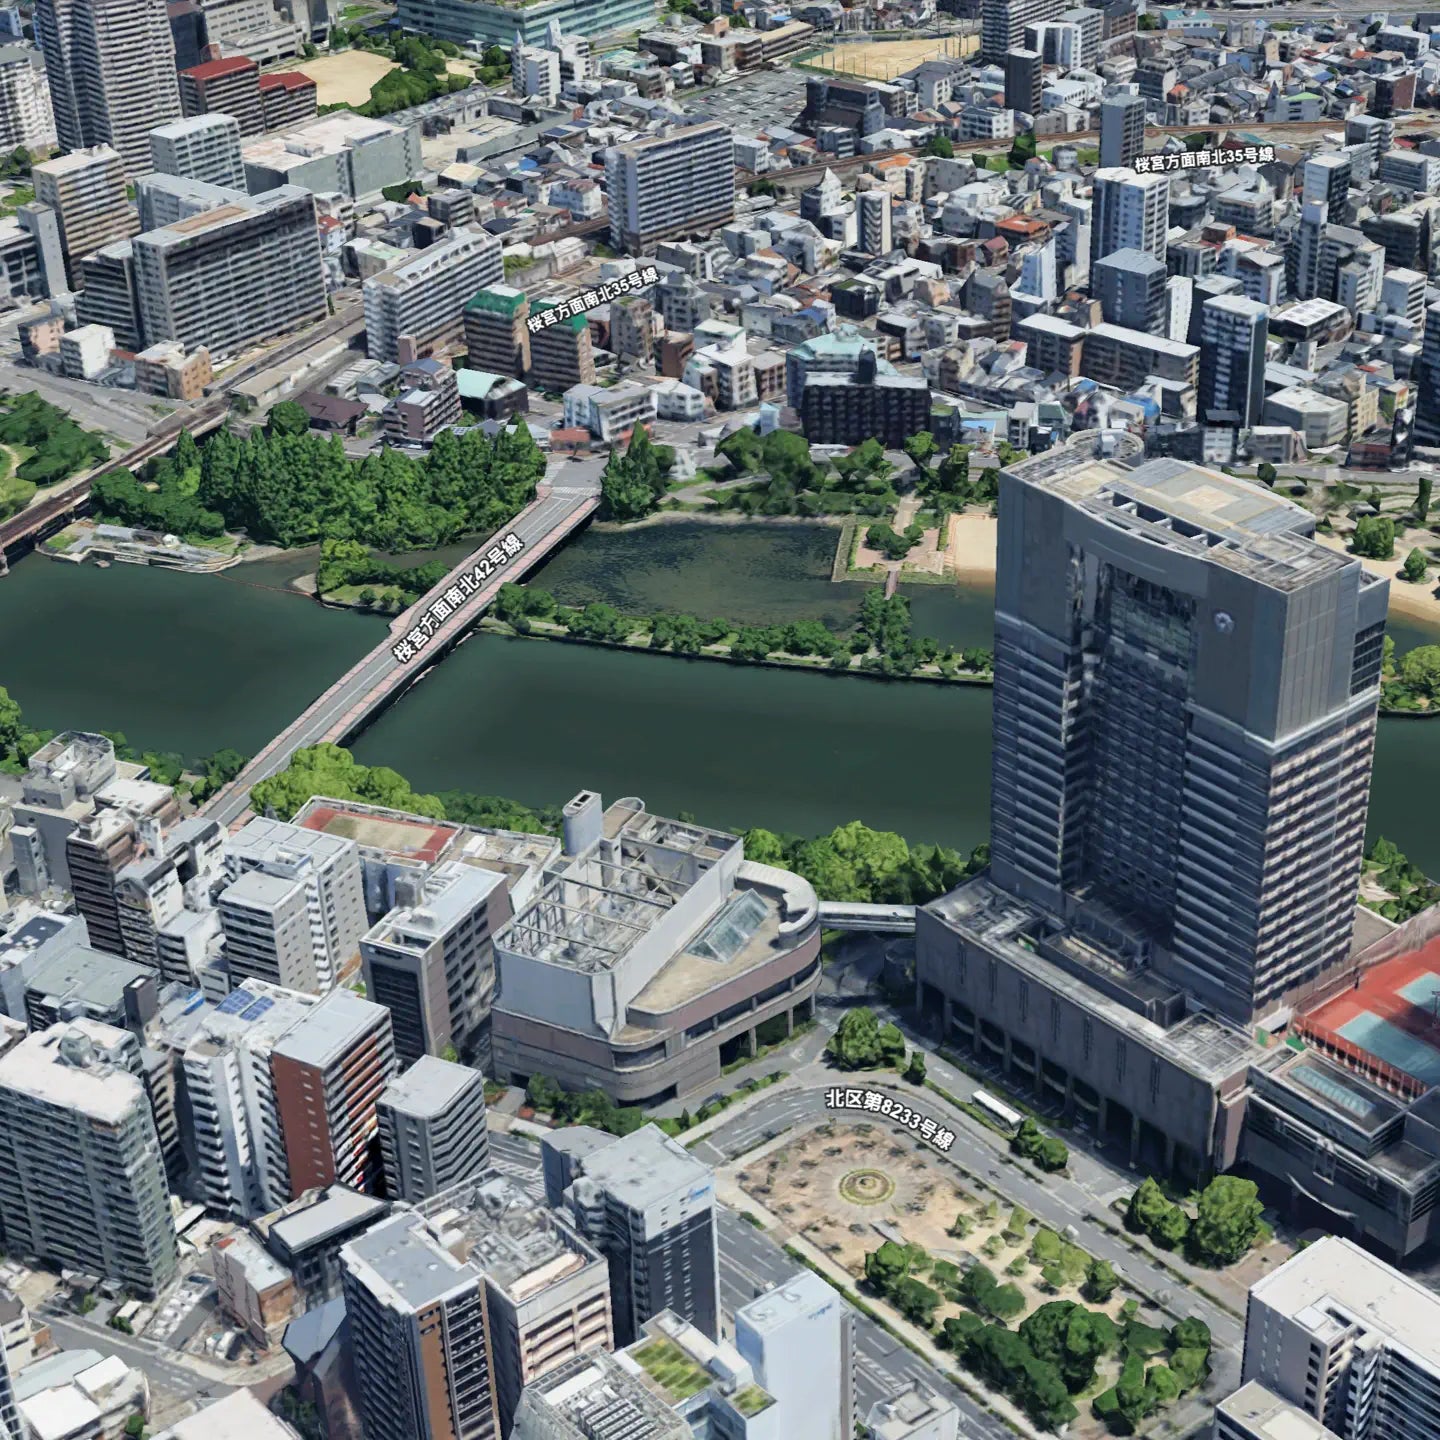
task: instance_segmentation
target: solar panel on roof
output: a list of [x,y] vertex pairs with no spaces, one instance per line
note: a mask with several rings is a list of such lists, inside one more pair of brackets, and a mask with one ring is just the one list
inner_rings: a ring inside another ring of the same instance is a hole
[[218,1008],[218,1013],[228,1015],[238,1015],[253,1002],[253,998],[249,993],[242,991],[236,991],[228,995]]
[[273,1007],[274,1001],[269,997],[261,997],[246,1009],[241,1017],[245,1021],[254,1021],[264,1014]]

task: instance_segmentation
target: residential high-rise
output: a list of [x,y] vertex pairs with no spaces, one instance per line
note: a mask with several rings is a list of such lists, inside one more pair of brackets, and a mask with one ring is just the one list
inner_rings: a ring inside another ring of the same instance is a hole
[[1163,174],[1137,174],[1128,169],[1099,169],[1094,176],[1091,245],[1091,268],[1099,260],[1121,249],[1134,249],[1147,252],[1162,262],[1166,259],[1166,240],[1168,225],[1169,178]]
[[259,66],[254,60],[242,55],[233,55],[225,58],[207,61],[179,72],[179,87],[184,116],[191,117],[212,113],[222,113],[234,118],[243,136],[263,135],[267,127],[264,122],[261,100]]
[[434,867],[407,897],[363,936],[360,945],[367,993],[393,1013],[396,1051],[403,1064],[427,1054],[438,1055],[450,1047],[469,1060],[489,1049],[485,1032],[495,988],[495,968],[492,936],[510,919],[511,910],[505,878],[499,871],[448,860]]
[[1232,425],[1247,428],[1259,423],[1265,400],[1264,374],[1269,308],[1245,297],[1223,295],[1207,300],[1202,307],[1201,334],[1199,417],[1203,423]]
[[1440,445],[1440,301],[1426,308],[1423,332],[1422,351],[1416,373],[1417,406],[1413,437],[1417,443],[1427,445]]
[[1105,322],[1157,336],[1165,335],[1167,330],[1167,267],[1149,252],[1131,248],[1116,251],[1097,260],[1091,274],[1091,294],[1099,300]]
[[500,239],[480,230],[460,228],[448,237],[366,280],[363,289],[367,352],[371,358],[402,364],[426,354],[462,331],[465,307],[477,291],[502,281],[503,269]]
[[855,445],[870,437],[879,437],[886,446],[902,445],[905,437],[926,426],[930,410],[930,388],[923,377],[898,374],[888,362],[880,362],[872,349],[863,349],[858,356],[853,371],[847,375],[830,371],[810,375],[804,383],[799,404],[803,434],[813,443]]
[[859,249],[877,257],[888,255],[892,248],[891,206],[893,197],[887,187],[876,187],[858,193],[856,199],[858,226],[857,244]]
[[1108,169],[1128,166],[1144,150],[1146,103],[1141,95],[1132,93],[1109,96],[1102,100],[1100,111],[1100,167]]
[[59,142],[67,151],[78,152],[90,147],[109,146],[118,152],[131,179],[147,173],[150,167],[149,131],[182,114],[166,0],[37,0],[34,18],[36,38],[45,57]]
[[784,1415],[805,1418],[806,1440],[847,1440],[856,1432],[852,1312],[827,1283],[810,1271],[801,1270],[789,1280],[735,1311],[735,1347],[752,1366],[756,1381],[774,1397]]
[[[583,1155],[565,1151],[570,1162],[558,1170],[547,1162],[547,1197],[554,1206],[565,1201],[579,1231],[608,1258],[617,1342],[623,1345],[635,1341],[646,1321],[669,1309],[714,1339],[719,1333],[718,1253],[713,1172],[652,1124],[624,1138],[592,1148],[587,1141]],[[565,1149],[569,1132],[561,1131],[557,1148]],[[556,1193],[557,1175],[567,1182],[563,1192]]]
[[1305,161],[1302,176],[1302,200],[1311,203],[1324,203],[1330,215],[1337,216],[1343,211],[1347,200],[1351,176],[1352,163],[1349,155],[1331,153],[1311,157]]
[[0,147],[7,151],[22,147],[33,152],[47,151],[56,141],[56,128],[50,101],[48,76],[43,59],[37,51],[23,46],[0,46]]
[[0,1440],[22,1440],[19,1415],[16,1405],[13,1381],[5,1346],[0,1346]]
[[315,81],[302,71],[279,71],[260,76],[259,85],[263,130],[269,132],[298,126],[317,116],[318,100],[318,87]]
[[32,176],[37,200],[54,211],[72,285],[78,280],[81,259],[106,245],[133,236],[138,228],[137,216],[127,197],[124,162],[116,150],[108,146],[94,147],[33,165]]
[[1043,86],[1043,60],[1040,51],[1018,47],[1006,50],[1003,60],[1005,81],[1004,102],[1008,108],[1033,116],[1040,112]]
[[177,1268],[176,1240],[159,1140],[143,1082],[138,1041],[127,1032],[85,1019],[37,1031],[0,1057],[0,1223],[8,1247],[53,1265],[85,1271],[115,1280],[134,1295],[153,1298],[170,1282]]
[[1001,64],[1007,51],[1021,47],[1026,26],[1054,19],[1066,8],[1066,0],[982,0],[980,59]]
[[303,883],[308,908],[314,966],[314,984],[294,987],[326,993],[357,959],[359,942],[367,927],[359,854],[354,842],[346,838],[259,816],[225,842],[224,867],[232,881],[252,870]]
[[[561,320],[533,331],[529,338],[531,384],[545,390],[562,392],[578,384],[594,385],[596,374],[588,323],[583,315],[571,315]],[[530,307],[533,316],[555,307],[556,302],[542,299]]]
[[406,1440],[491,1440],[498,1434],[484,1278],[474,1261],[458,1259],[432,1232],[420,1214],[401,1211],[347,1244],[341,1251],[345,1299],[363,1429],[366,1437],[402,1437]]
[[1382,1436],[1403,1440],[1429,1440],[1440,1431],[1440,1296],[1345,1238],[1325,1236],[1252,1285],[1247,1306],[1243,1375],[1320,1421],[1343,1440]]
[[324,317],[326,313],[325,283],[313,193],[296,186],[283,186],[256,196],[237,195],[233,202],[133,239],[137,291],[145,341],[178,340],[189,349],[204,345],[212,355],[234,354],[254,343]]
[[638,255],[650,253],[657,241],[718,228],[733,219],[735,198],[734,144],[731,129],[717,122],[707,122],[606,150],[605,157],[611,244],[619,251]]
[[476,1176],[487,1168],[490,1152],[484,1095],[484,1079],[479,1071],[432,1056],[423,1056],[388,1084],[377,1103],[385,1192],[389,1198],[415,1204]]
[[139,312],[134,280],[133,247],[129,239],[106,245],[82,259],[80,267],[80,293],[77,300],[76,314],[80,324],[102,324],[112,329],[118,347],[134,352],[142,348]]
[[304,993],[319,993],[311,931],[307,887],[304,878],[251,870],[231,881],[217,898],[216,906],[224,938],[225,961],[233,984],[250,978]]
[[343,989],[334,991],[309,1010],[275,1044],[270,1055],[275,1097],[292,1197],[308,1189],[337,1183],[366,1192],[377,1191],[380,1172],[377,1107],[380,1095],[397,1071],[388,1010]]
[[216,113],[195,115],[158,127],[150,133],[153,171],[245,191],[245,182],[240,143],[241,129],[238,120],[227,114]]
[[1328,211],[1325,201],[1307,201],[1302,202],[1300,223],[1292,237],[1286,253],[1286,276],[1288,295],[1294,299],[1310,299],[1321,294],[1320,271]]
[[515,378],[523,377],[530,367],[530,348],[527,324],[530,308],[525,292],[504,284],[491,286],[478,292],[465,307],[464,332],[468,367]]

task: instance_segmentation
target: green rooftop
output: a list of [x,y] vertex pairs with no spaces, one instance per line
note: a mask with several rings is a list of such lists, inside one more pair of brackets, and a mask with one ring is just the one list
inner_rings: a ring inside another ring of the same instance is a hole
[[773,1397],[759,1385],[751,1384],[731,1398],[731,1402],[736,1410],[747,1418],[757,1415],[774,1403]]
[[[583,314],[578,314],[567,317],[546,328],[550,329],[566,327],[577,333],[587,328],[587,322]],[[542,299],[534,303],[531,308],[533,315],[557,307],[558,301]],[[544,334],[543,330],[535,333]]]
[[638,1349],[630,1352],[631,1356],[667,1396],[672,1405],[690,1398],[708,1387],[712,1381],[710,1375],[673,1342],[662,1337],[656,1337]]
[[527,300],[524,292],[509,286],[498,286],[480,290],[467,304],[466,310],[491,312],[513,317]]

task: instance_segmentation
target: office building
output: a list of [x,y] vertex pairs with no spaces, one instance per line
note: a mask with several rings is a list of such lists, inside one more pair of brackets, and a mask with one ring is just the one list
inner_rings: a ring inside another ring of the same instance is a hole
[[504,277],[500,240],[482,230],[463,228],[366,280],[363,288],[368,356],[391,363],[407,363],[460,336],[467,303],[483,288],[497,284]]
[[659,7],[656,0],[541,0],[535,4],[523,4],[513,0],[403,0],[396,13],[400,24],[408,30],[466,44],[512,46],[518,35],[523,44],[534,45],[545,43],[572,48],[585,37],[628,34],[649,28],[655,21]]
[[617,1343],[632,1344],[650,1318],[670,1310],[713,1339],[719,1334],[718,1252],[713,1171],[652,1124],[605,1145],[589,1130],[561,1131],[541,1144],[558,1152],[546,1158],[547,1198],[553,1207],[565,1203],[579,1232],[607,1257]]
[[259,80],[259,91],[262,114],[263,130],[269,132],[297,127],[316,117],[318,105],[318,87],[315,81],[302,71],[282,71],[263,74]]
[[1022,47],[1007,50],[1003,58],[1003,65],[1005,81],[1004,102],[1006,107],[1033,117],[1040,112],[1044,75],[1043,58],[1039,51]]
[[[225,842],[224,871],[233,882],[251,870],[303,884],[309,916],[313,982],[296,987],[322,994],[332,989],[337,980],[354,968],[359,942],[367,927],[357,846],[346,838],[258,816]],[[247,974],[242,964],[240,973],[231,972],[236,983]],[[256,978],[271,979],[275,977],[262,974]]]
[[499,1434],[490,1355],[491,1340],[483,1275],[472,1260],[460,1258],[432,1232],[421,1215],[403,1211],[350,1241],[340,1253],[359,1410],[365,1435],[424,1440],[492,1440]]
[[876,1402],[872,1407],[867,1418],[868,1431],[874,1440],[962,1440],[959,1424],[959,1413],[953,1402],[918,1381],[912,1381],[895,1395]]
[[1104,320],[1111,324],[1157,336],[1165,336],[1167,327],[1167,267],[1148,252],[1127,248],[1112,253],[1097,260],[1091,272],[1091,293],[1100,303]]
[[284,186],[257,196],[236,195],[231,202],[135,237],[133,245],[137,293],[145,342],[175,340],[192,349],[203,345],[214,355],[234,355],[249,346],[326,316],[326,294],[314,197],[300,187]]
[[1304,1411],[1277,1396],[1258,1382],[1250,1381],[1216,1404],[1213,1434],[1215,1440],[1339,1440],[1337,1433]]
[[[529,336],[531,385],[547,391],[563,392],[578,384],[594,385],[596,374],[588,323],[583,315],[572,315],[535,331]],[[531,315],[539,314],[554,307],[557,302],[542,299],[531,306]]]
[[1027,350],[1026,363],[1045,375],[1058,374],[1074,379],[1082,373],[1084,339],[1087,332],[1081,326],[1042,313],[1026,317],[1017,327],[1018,337],[1026,342]]
[[608,149],[605,153],[606,183],[610,221],[610,242],[617,251],[637,255],[650,254],[658,241],[717,229],[734,219],[735,191],[733,134],[727,126],[713,121]]
[[[27,297],[42,298],[60,295],[68,290],[54,218],[48,208],[33,203],[22,208],[15,217],[0,217],[0,296],[8,296],[22,304]],[[45,222],[45,231],[36,235],[36,220]]]
[[1202,308],[1199,374],[1199,418],[1205,423],[1250,427],[1260,422],[1265,397],[1264,374],[1269,308],[1242,296],[1223,295],[1206,300]]
[[[1313,516],[1259,486],[1173,460],[1155,460],[1127,472],[1077,451],[1001,474],[991,870],[917,915],[918,996],[957,1041],[1003,1061],[1023,1083],[1083,1114],[1100,1135],[1129,1140],[1135,1156],[1194,1175],[1235,1163],[1254,1044],[1248,1028],[1324,987],[1349,958],[1376,718],[1387,583],[1313,540]],[[1056,577],[1043,599],[1032,583],[1036,572]],[[1302,634],[1294,629],[1299,614],[1325,617]]]
[[235,119],[241,134],[248,137],[263,134],[267,128],[262,111],[259,66],[253,59],[238,54],[226,58],[211,60],[179,72],[180,94],[184,115],[191,118],[218,112]]
[[386,1196],[415,1205],[483,1172],[490,1161],[483,1078],[479,1071],[432,1056],[422,1056],[388,1084],[378,1100],[379,1131]]
[[211,1249],[211,1264],[216,1283],[216,1303],[222,1314],[244,1332],[249,1340],[261,1350],[269,1350],[279,1341],[287,1324],[304,1308],[292,1275],[249,1234],[242,1231],[220,1238]]
[[198,114],[158,127],[150,133],[153,171],[163,174],[182,177],[242,191],[245,187],[240,141],[241,133],[239,122],[229,114]]
[[530,347],[527,323],[530,307],[524,292],[502,283],[481,290],[465,305],[464,332],[468,367],[508,377],[523,377],[530,367]]
[[891,213],[892,195],[887,188],[877,187],[859,193],[856,198],[858,227],[857,248],[877,257],[888,255],[892,249],[891,226]]
[[390,1009],[394,1021],[396,1052],[404,1064],[426,1054],[439,1055],[450,1047],[470,1059],[486,1050],[486,1033],[495,986],[495,969],[492,937],[511,917],[509,894],[502,873],[453,859],[437,865],[417,883],[408,877],[402,888],[405,897],[360,940],[367,994]]
[[78,288],[80,260],[104,246],[134,235],[138,227],[136,215],[127,195],[125,166],[120,155],[110,146],[99,146],[33,165],[32,178],[37,200],[54,212],[71,282]]
[[378,1099],[397,1071],[389,1012],[382,1007],[343,989],[332,992],[307,1011],[274,1045],[270,1055],[275,1097],[292,1198],[309,1189],[338,1184],[370,1193],[379,1189]]
[[735,1347],[752,1368],[757,1383],[773,1396],[784,1416],[804,1418],[805,1434],[815,1440],[848,1440],[856,1431],[853,1367],[854,1362],[852,1314],[830,1286],[811,1271],[801,1270],[777,1289],[773,1289],[735,1311]]
[[83,1019],[35,1032],[0,1057],[0,1222],[9,1248],[58,1268],[71,1268],[115,1280],[134,1296],[153,1298],[170,1283],[177,1269],[177,1248],[160,1145],[145,1088],[137,1074],[141,1065],[138,1042],[129,1033]]
[[1146,104],[1144,98],[1137,94],[1119,94],[1102,99],[1100,110],[1100,166],[1105,169],[1128,167],[1144,149]]
[[1243,1375],[1322,1423],[1343,1440],[1383,1435],[1398,1440],[1427,1440],[1440,1430],[1440,1297],[1416,1280],[1404,1275],[1346,1238],[1325,1236],[1252,1285],[1247,1307]]
[[809,1015],[819,976],[818,901],[807,881],[746,860],[737,836],[652,815],[635,799],[620,800],[606,810],[597,794],[584,791],[565,806],[563,853],[533,897],[495,939],[499,987],[492,1014],[494,1072],[521,1082],[540,1071],[575,1089],[600,1083],[621,1103],[694,1090],[719,1077],[721,1059],[760,1026],[779,1033]]
[[880,362],[872,349],[861,350],[852,373],[823,372],[810,374],[804,383],[799,404],[803,433],[811,443],[855,445],[870,437],[879,437],[887,448],[903,444],[905,439],[930,423],[930,388],[924,378],[899,375],[888,362]]
[[0,148],[7,152],[22,147],[33,152],[47,152],[56,142],[56,128],[50,101],[48,77],[43,57],[38,51],[24,46],[0,46]]
[[287,130],[254,139],[243,148],[247,187],[253,195],[284,185],[297,185],[318,194],[338,193],[348,200],[365,201],[378,198],[383,187],[411,180],[423,169],[419,122],[403,125],[342,110],[317,117]]
[[252,1219],[251,1226],[273,1256],[289,1269],[312,1311],[340,1297],[343,1289],[342,1250],[347,1243],[369,1231],[392,1210],[387,1202],[338,1185],[319,1191],[311,1191],[263,1216]]
[[1034,25],[1054,19],[1066,8],[1065,0],[981,0],[981,38],[980,59],[1002,65],[1007,52],[1021,47],[1026,25]]
[[290,1440],[294,1433],[291,1427],[272,1412],[248,1390],[239,1389],[224,1398],[202,1406],[196,1413],[159,1432],[154,1440]]
[[642,1440],[691,1440],[695,1430],[657,1392],[642,1366],[625,1358],[597,1351],[573,1358],[525,1388],[516,1416],[510,1440],[591,1440],[597,1436],[622,1436]]
[[157,978],[153,970],[108,953],[96,951],[80,943],[32,960],[23,970],[23,1005],[17,1018],[24,1018],[33,1032],[69,1019],[84,1019],[140,1035],[157,1008]]
[[1098,169],[1093,183],[1093,214],[1090,260],[1092,271],[1097,261],[1119,250],[1132,249],[1146,252],[1163,263],[1165,259],[1168,217],[1169,178],[1162,174],[1136,174],[1131,169]]
[[59,144],[74,154],[92,147],[109,147],[119,153],[124,169],[133,180],[150,169],[149,131],[182,114],[166,0],[37,0],[34,17],[35,35],[45,59]]

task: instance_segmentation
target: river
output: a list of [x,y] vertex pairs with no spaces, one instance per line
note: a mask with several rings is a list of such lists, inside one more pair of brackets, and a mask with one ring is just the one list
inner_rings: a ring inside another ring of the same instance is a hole
[[[971,847],[987,834],[990,693],[983,687],[945,687],[736,666],[476,634],[359,738],[357,758],[395,767],[421,789],[464,788],[538,804],[562,801],[583,786],[639,795],[660,811],[688,810],[714,824],[816,833],[854,818],[922,840]],[[0,585],[0,678],[37,726],[121,729],[138,745],[196,755],[227,745],[251,753],[383,634],[381,619],[331,611],[274,587],[315,565],[298,554],[202,578],[120,565],[104,571],[27,558]],[[676,607],[746,622],[817,616],[840,628],[852,618],[862,587],[829,583],[835,531],[819,526],[705,526],[694,522],[615,533],[590,530],[547,563],[534,579],[571,604],[600,598],[637,612]],[[1440,722],[1387,720],[1381,724],[1371,822],[1431,874],[1440,874],[1440,846],[1431,797],[1440,793]],[[956,645],[989,643],[991,603],[987,594],[928,585],[910,590],[917,630]],[[1406,625],[1396,632],[1401,649],[1436,637]]]

